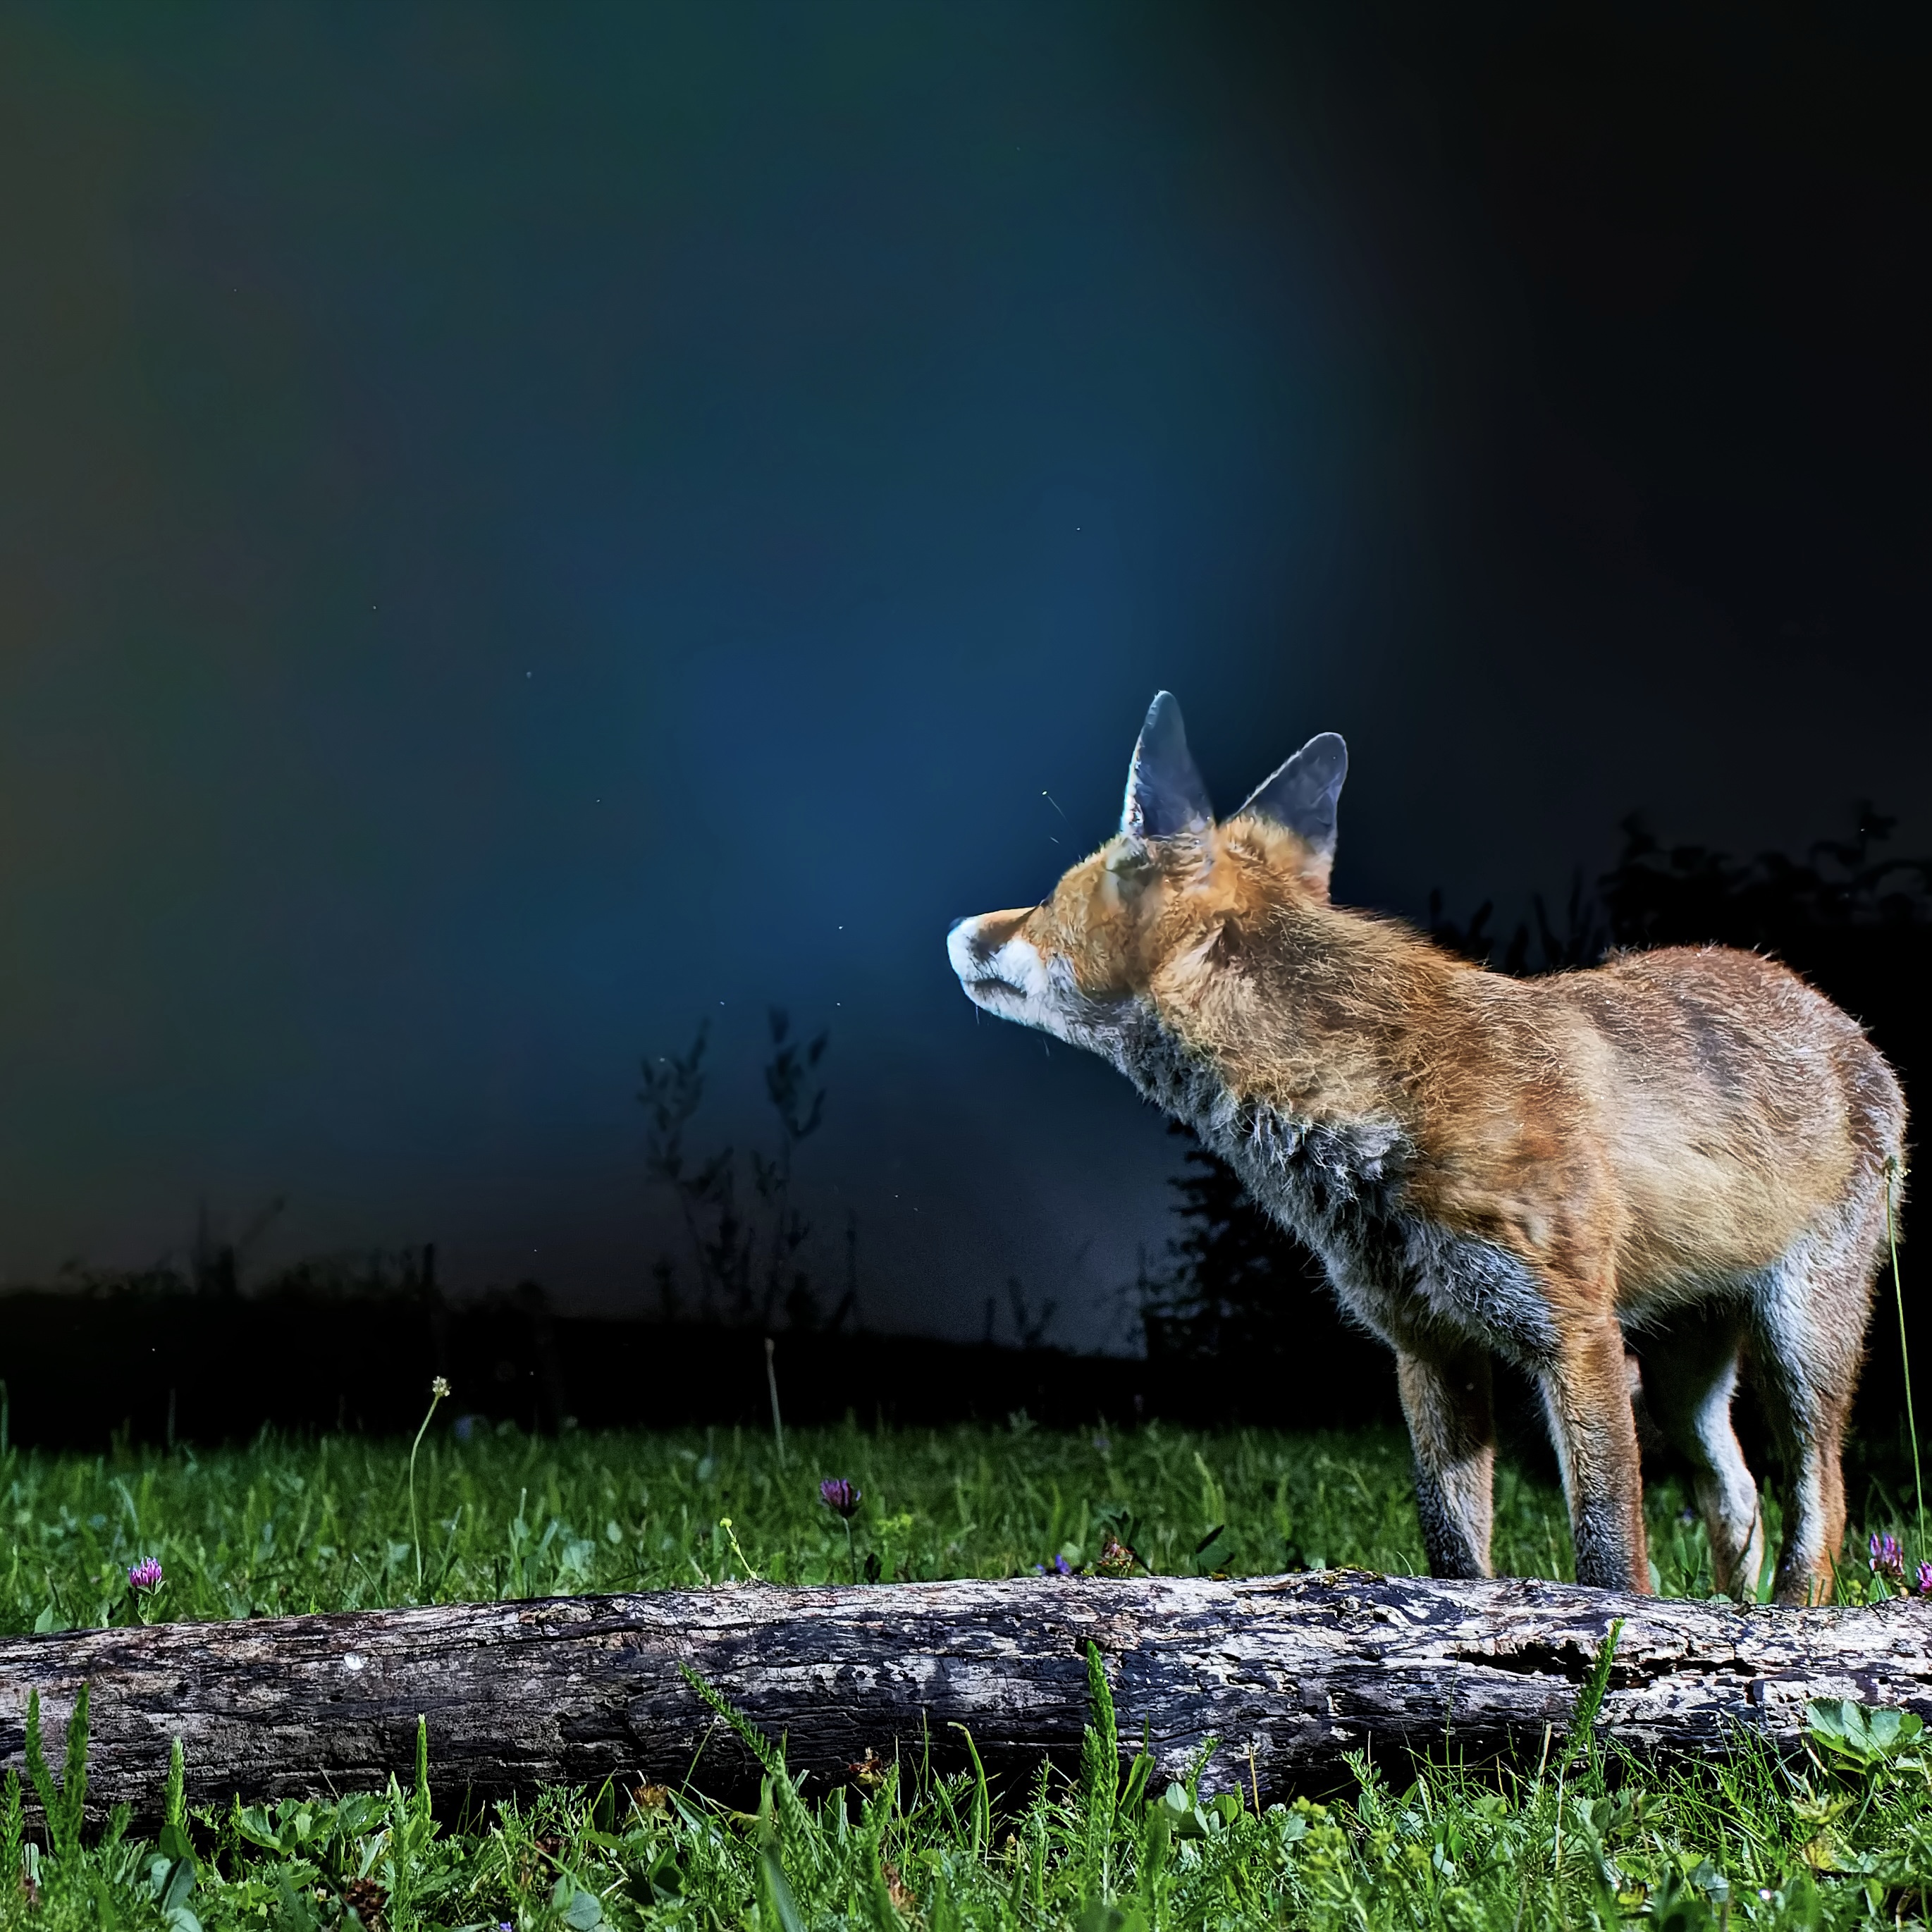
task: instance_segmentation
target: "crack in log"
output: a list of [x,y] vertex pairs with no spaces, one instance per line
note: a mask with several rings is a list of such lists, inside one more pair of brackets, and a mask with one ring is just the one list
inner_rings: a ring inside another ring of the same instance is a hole
[[1496,1670],[1514,1676],[1556,1676],[1568,1683],[1580,1684],[1587,1681],[1595,1662],[1594,1656],[1574,1644],[1528,1644],[1508,1649],[1470,1647],[1458,1648],[1450,1654],[1450,1660],[1457,1665]]

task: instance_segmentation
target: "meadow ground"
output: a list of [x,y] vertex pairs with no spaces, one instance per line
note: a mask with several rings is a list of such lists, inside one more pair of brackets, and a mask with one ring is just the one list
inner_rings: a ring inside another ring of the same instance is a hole
[[[1119,1779],[1112,1753],[1096,1751],[1079,1778],[989,1795],[968,1782],[905,1783],[822,1802],[775,1774],[760,1814],[731,1814],[678,1793],[565,1793],[446,1830],[408,1790],[179,1820],[158,1844],[78,1842],[56,1797],[51,1843],[22,1848],[18,1809],[0,1806],[0,1928],[137,1925],[161,1932],[395,1932],[461,1926],[478,1932],[620,1932],[634,1925],[1104,1928],[1275,1924],[1346,1926],[1791,1925],[1919,1920],[1932,1874],[1932,1784],[1912,1731],[1826,1711],[1804,1766],[1742,1758],[1724,1772],[1670,1773],[1588,1754],[1500,1780],[1439,1771],[1400,1791],[1367,1769],[1347,1800],[1249,1809]],[[1242,1574],[1346,1564],[1397,1572],[1421,1568],[1405,1441],[1396,1432],[1308,1436],[1099,1427],[1073,1434],[1011,1426],[878,1432],[854,1427],[794,1433],[782,1462],[769,1436],[740,1432],[569,1436],[550,1442],[471,1423],[461,1440],[439,1419],[409,1472],[410,1444],[347,1438],[80,1458],[8,1451],[0,1460],[10,1550],[0,1588],[0,1628],[16,1632],[160,1618],[216,1618],[555,1593],[698,1586],[754,1574],[778,1582],[986,1576],[1092,1563],[1112,1536],[1157,1572]],[[1570,1561],[1560,1496],[1508,1467],[1498,1480],[1496,1556],[1501,1570],[1562,1577]],[[1653,1491],[1651,1531],[1660,1588],[1700,1595],[1709,1588],[1706,1546],[1674,1484]],[[863,1492],[851,1531],[819,1500],[820,1480],[838,1477]],[[1893,1498],[1871,1491],[1858,1534],[1903,1531]],[[164,1580],[136,1592],[128,1572],[152,1558]]]

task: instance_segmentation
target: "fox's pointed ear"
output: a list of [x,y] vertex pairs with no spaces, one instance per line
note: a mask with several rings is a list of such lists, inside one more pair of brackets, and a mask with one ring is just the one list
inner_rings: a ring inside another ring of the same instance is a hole
[[1208,791],[1188,749],[1180,708],[1170,692],[1157,693],[1148,712],[1132,756],[1124,802],[1120,830],[1129,836],[1160,838],[1204,832],[1214,822]]
[[1342,737],[1332,732],[1316,735],[1258,788],[1240,808],[1243,813],[1262,815],[1293,832],[1308,849],[1324,874],[1332,862],[1337,838],[1337,802],[1347,772],[1347,749]]

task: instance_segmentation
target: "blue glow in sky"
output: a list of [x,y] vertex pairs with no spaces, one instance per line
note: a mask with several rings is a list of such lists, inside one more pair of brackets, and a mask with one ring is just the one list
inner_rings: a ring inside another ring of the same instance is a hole
[[[1337,16],[1113,8],[513,8],[16,12],[0,34],[0,142],[12,241],[0,256],[0,1267],[19,1281],[70,1257],[130,1265],[181,1244],[203,1196],[232,1220],[286,1193],[274,1253],[436,1240],[458,1289],[533,1274],[580,1303],[624,1304],[674,1235],[643,1178],[634,1064],[714,1021],[719,1084],[700,1138],[754,1133],[765,1005],[832,1030],[830,1108],[802,1182],[824,1227],[859,1216],[865,1313],[880,1324],[971,1330],[1016,1274],[1090,1340],[1164,1224],[1174,1145],[1115,1075],[976,1018],[950,979],[940,942],[952,914],[1030,899],[1110,827],[1136,722],[1157,686],[1180,693],[1203,769],[1229,802],[1317,728],[1350,738],[1338,894],[1408,911],[1565,880],[1635,805],[1687,836],[1749,846],[1814,837],[1874,790],[1924,836],[1923,676],[1898,673],[1885,707],[1825,668],[1855,644],[1876,666],[1924,634],[1906,523],[1844,464],[1897,445],[1883,400],[1904,322],[1820,349],[1802,293],[1766,306],[1751,222],[1592,176],[1528,107],[1589,62],[1489,25],[1402,60]],[[1665,187],[1713,165],[1702,151],[1665,155]],[[1826,208],[1797,245],[1841,236]]]

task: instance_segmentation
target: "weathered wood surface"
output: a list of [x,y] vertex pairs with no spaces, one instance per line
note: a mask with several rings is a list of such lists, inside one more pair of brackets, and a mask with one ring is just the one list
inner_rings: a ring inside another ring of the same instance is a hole
[[814,1589],[758,1586],[74,1633],[0,1640],[0,1758],[20,1766],[28,1693],[38,1688],[52,1742],[83,1680],[93,1686],[90,1809],[123,1799],[151,1816],[173,1736],[184,1739],[191,1797],[268,1797],[370,1786],[410,1768],[418,1714],[428,1719],[433,1780],[443,1799],[484,1798],[616,1774],[743,1797],[751,1760],[681,1675],[688,1665],[775,1737],[820,1789],[864,1760],[930,1753],[935,1765],[959,1761],[961,1724],[1011,1790],[1047,1753],[1070,1758],[1088,1716],[1084,1646],[1097,1644],[1112,1682],[1124,1750],[1146,1736],[1162,1771],[1178,1771],[1211,1736],[1220,1741],[1207,1788],[1258,1784],[1263,1798],[1335,1780],[1345,1752],[1536,1752],[1549,1726],[1560,1739],[1612,1619],[1624,1618],[1602,1725],[1635,1749],[1712,1756],[1732,1748],[1740,1729],[1793,1744],[1810,1696],[1849,1696],[1932,1714],[1932,1610],[1902,1600],[1877,1609],[1800,1611],[1658,1600],[1531,1581],[1441,1582],[1342,1571],[1240,1581],[1030,1580]]

